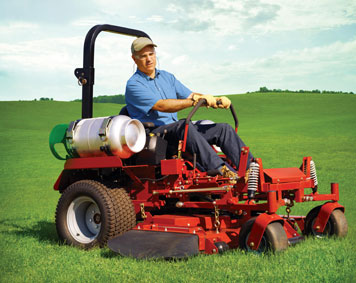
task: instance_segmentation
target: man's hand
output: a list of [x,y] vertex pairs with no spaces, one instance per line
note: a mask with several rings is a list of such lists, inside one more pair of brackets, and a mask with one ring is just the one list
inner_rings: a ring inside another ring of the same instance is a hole
[[217,108],[216,100],[214,96],[212,95],[207,95],[193,94],[192,98],[193,102],[193,106],[195,106],[201,99],[205,99],[206,101],[206,106],[207,108],[211,107],[213,108]]
[[[223,96],[222,97],[218,97],[214,98],[216,99],[217,106],[220,108],[223,108],[228,109],[230,107],[231,103],[230,99],[226,98],[228,97]],[[217,102],[219,101],[220,103]]]

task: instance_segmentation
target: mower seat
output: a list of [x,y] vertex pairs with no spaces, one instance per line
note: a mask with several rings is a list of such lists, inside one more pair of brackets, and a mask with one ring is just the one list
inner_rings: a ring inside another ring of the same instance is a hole
[[[127,109],[127,106],[126,105],[120,110],[119,115],[124,115],[130,117],[130,115]],[[145,128],[154,128],[155,126],[156,125],[152,122],[141,122]]]
[[[154,135],[150,134],[151,130],[155,128],[155,124],[152,122],[141,122],[146,130],[146,143],[144,148],[141,152],[134,154],[132,158],[135,165],[142,165],[146,164],[155,165],[160,163],[160,161],[166,158],[167,148],[168,143],[165,139],[158,135]],[[130,117],[128,110],[126,105],[120,110],[119,115],[124,115]]]
[[[146,130],[147,135],[147,139],[146,144],[144,148],[141,152],[134,155],[135,160],[134,163],[138,165],[141,164],[159,164],[161,159],[170,158],[178,153],[177,146],[170,145],[165,139],[160,136],[154,136],[150,135],[150,132],[155,126],[153,122],[141,122],[144,126]],[[201,120],[197,121],[192,121],[193,124],[213,124],[214,122],[210,120]],[[120,110],[119,115],[125,115],[130,117],[128,110],[126,105]],[[183,157],[188,160],[193,161],[193,155],[188,152],[183,153]],[[197,162],[196,165],[200,171],[204,171],[203,167]],[[216,152],[221,152],[221,149],[214,145],[213,146]]]

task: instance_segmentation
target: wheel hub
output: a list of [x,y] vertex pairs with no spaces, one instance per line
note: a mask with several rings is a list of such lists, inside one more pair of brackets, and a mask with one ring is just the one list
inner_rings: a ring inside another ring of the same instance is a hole
[[250,235],[250,233],[249,232],[245,240],[245,246],[247,247],[247,251],[249,252],[260,253],[266,252],[268,248],[268,245],[266,237],[263,235],[260,242],[258,249],[256,250],[251,249],[251,248],[248,244],[248,239]]
[[67,212],[67,223],[68,229],[71,234],[75,240],[83,244],[89,243],[95,240],[98,236],[100,232],[101,228],[101,215],[100,210],[96,202],[92,198],[85,196],[80,196],[73,200],[69,206]]
[[[314,229],[312,229],[312,231],[313,235],[317,237],[318,238],[324,238],[326,236],[331,234],[331,229],[330,220],[329,220],[326,225],[323,232],[319,232]],[[316,219],[313,219],[311,226],[314,227],[314,222],[315,224]]]
[[100,224],[101,222],[101,215],[97,213],[93,216],[94,223],[96,224]]

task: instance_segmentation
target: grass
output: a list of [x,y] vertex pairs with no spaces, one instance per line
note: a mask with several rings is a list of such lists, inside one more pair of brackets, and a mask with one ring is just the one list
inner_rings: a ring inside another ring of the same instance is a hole
[[[356,167],[356,96],[339,94],[250,94],[231,96],[240,121],[239,133],[256,157],[262,157],[264,168],[300,166],[303,156],[312,156],[316,163],[320,192],[329,193],[331,182],[340,182],[340,203],[345,206],[349,227],[349,235],[344,239],[308,239],[280,254],[272,255],[246,254],[238,249],[221,255],[208,256],[202,255],[182,261],[140,261],[115,255],[106,248],[87,251],[59,244],[54,223],[54,211],[60,195],[51,188],[63,167],[63,162],[56,160],[51,154],[48,147],[48,135],[53,126],[80,118],[81,104],[72,102],[0,102],[0,165],[0,282],[45,282],[81,281],[168,282],[229,282],[240,281],[257,282],[305,281],[314,282],[353,282],[356,275]],[[218,122],[233,122],[228,110],[200,109],[193,119],[209,119]],[[95,104],[94,109],[95,116],[113,115],[119,112],[121,105],[109,104]],[[292,214],[305,214],[318,203],[309,203],[292,207]],[[183,110],[179,117],[184,117],[188,112]]]

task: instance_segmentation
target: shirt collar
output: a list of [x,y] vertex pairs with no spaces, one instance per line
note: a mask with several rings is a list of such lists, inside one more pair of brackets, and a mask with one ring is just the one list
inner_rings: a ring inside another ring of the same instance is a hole
[[[136,73],[140,75],[140,76],[144,78],[148,81],[153,80],[153,79],[138,69],[137,69]],[[159,71],[156,67],[155,72],[155,78],[157,78],[160,74],[160,69]]]

